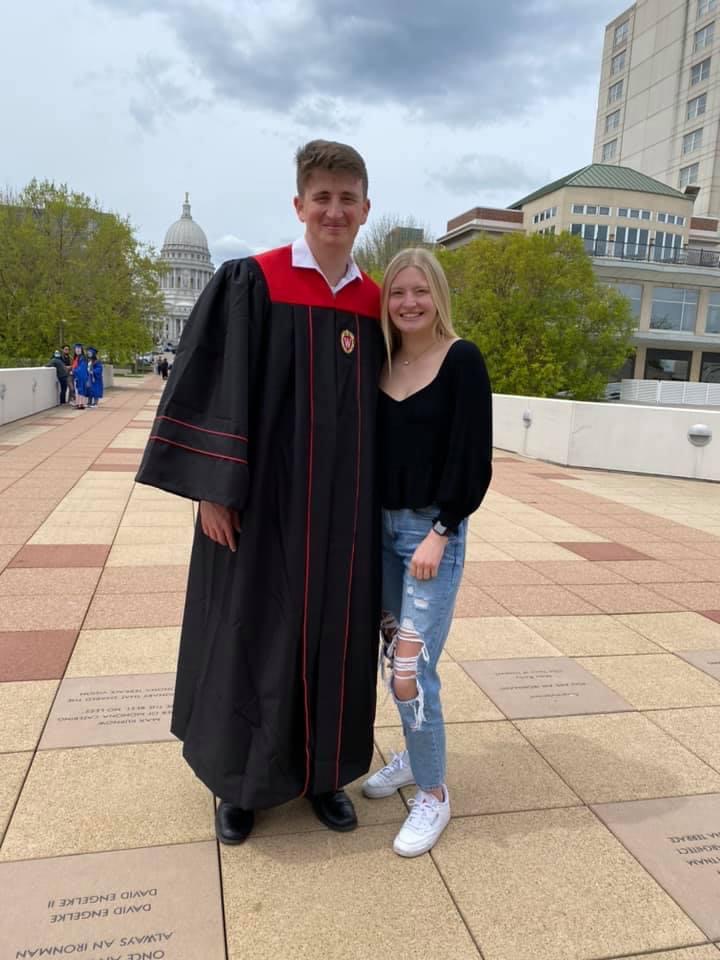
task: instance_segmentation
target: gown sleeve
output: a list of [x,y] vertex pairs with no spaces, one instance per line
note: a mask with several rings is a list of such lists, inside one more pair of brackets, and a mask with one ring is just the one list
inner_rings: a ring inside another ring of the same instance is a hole
[[457,362],[453,370],[454,396],[452,421],[449,428],[448,452],[437,495],[437,502],[440,508],[438,520],[454,531],[462,521],[479,507],[489,487],[492,476],[492,395],[490,381],[482,355],[475,345],[464,341],[457,353]]
[[265,300],[247,260],[227,262],[218,270],[198,299],[183,332],[168,383],[164,391],[136,480],[194,500],[206,500],[240,510],[244,508],[249,486],[248,439],[249,410],[248,369],[249,327],[262,313]]

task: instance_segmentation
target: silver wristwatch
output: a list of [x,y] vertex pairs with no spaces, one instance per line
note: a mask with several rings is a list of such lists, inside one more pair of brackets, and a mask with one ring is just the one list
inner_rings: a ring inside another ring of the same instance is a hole
[[439,519],[434,522],[432,526],[432,530],[441,536],[449,536],[449,530]]

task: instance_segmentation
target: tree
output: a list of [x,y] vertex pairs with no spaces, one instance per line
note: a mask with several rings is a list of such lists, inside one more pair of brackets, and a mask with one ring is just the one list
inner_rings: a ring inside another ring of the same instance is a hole
[[496,239],[483,237],[455,250],[440,250],[439,257],[445,268],[453,295],[454,323],[459,334],[475,342],[485,355],[495,393],[552,397],[562,393],[583,401],[603,397],[606,384],[631,352],[631,338],[635,326],[628,299],[597,280],[580,238],[564,233],[557,235],[514,235]]
[[383,272],[396,253],[408,247],[434,247],[434,242],[429,236],[427,229],[412,217],[402,218],[395,214],[386,214],[372,219],[369,224],[364,228],[360,240],[355,249],[353,254],[359,266],[376,280],[381,281]]
[[101,210],[95,201],[62,185],[33,180],[21,193],[0,195],[0,364],[18,358],[45,363],[50,352],[62,342],[91,343],[112,360],[126,362],[136,353],[146,351],[153,344],[152,326],[165,310],[158,280],[162,269],[152,251],[139,243],[128,220]]

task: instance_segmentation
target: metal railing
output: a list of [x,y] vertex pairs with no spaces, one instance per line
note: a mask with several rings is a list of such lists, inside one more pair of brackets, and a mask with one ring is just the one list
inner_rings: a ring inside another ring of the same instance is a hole
[[702,406],[720,406],[720,383],[706,383],[664,380],[648,380],[624,379],[620,382],[608,384],[606,391],[607,399],[623,402],[656,405]]
[[651,242],[644,244],[621,241],[583,239],[586,252],[592,257],[656,263],[665,265],[696,266],[716,268],[720,267],[720,251],[690,247],[679,248],[657,245]]

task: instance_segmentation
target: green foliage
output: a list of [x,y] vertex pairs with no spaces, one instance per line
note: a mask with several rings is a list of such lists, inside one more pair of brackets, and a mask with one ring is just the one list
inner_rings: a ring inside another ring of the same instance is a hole
[[20,194],[0,196],[0,365],[4,358],[19,358],[45,363],[53,350],[63,342],[91,344],[113,361],[126,362],[136,353],[150,349],[153,343],[152,326],[165,312],[158,280],[162,269],[151,250],[140,245],[128,220],[102,211],[88,196],[70,191],[67,186],[33,180]]
[[627,298],[596,280],[592,265],[580,239],[564,232],[559,235],[512,235],[500,239],[480,238],[461,248],[438,252],[453,293],[453,317],[458,334],[476,343],[485,356],[495,393],[552,397],[562,393],[582,401],[603,398],[605,385],[631,352],[631,338],[635,326]]

